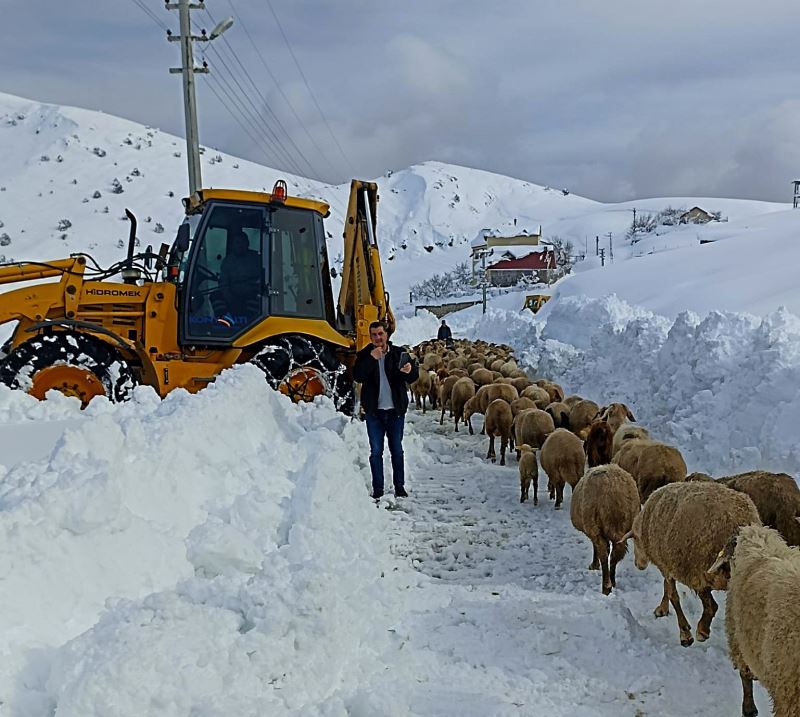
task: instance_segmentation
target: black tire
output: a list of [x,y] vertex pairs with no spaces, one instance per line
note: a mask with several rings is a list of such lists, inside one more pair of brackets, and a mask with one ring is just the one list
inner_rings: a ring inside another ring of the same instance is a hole
[[263,371],[271,387],[277,390],[294,369],[302,367],[314,368],[322,373],[327,385],[326,395],[330,397],[338,410],[350,415],[353,409],[353,386],[344,366],[340,363],[332,347],[316,339],[298,335],[279,337],[266,345],[250,361]]
[[13,389],[28,390],[35,374],[42,369],[58,365],[74,366],[89,371],[97,377],[105,389],[105,396],[113,402],[120,402],[129,398],[138,381],[129,364],[112,347],[100,340],[83,333],[60,331],[33,337],[20,345],[0,361],[0,381]]

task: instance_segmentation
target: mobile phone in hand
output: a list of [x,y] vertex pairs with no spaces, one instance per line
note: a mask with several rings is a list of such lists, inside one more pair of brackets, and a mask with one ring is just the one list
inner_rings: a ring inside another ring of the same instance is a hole
[[402,351],[399,360],[399,367],[403,368],[402,367],[411,362],[411,359],[409,353],[405,351]]

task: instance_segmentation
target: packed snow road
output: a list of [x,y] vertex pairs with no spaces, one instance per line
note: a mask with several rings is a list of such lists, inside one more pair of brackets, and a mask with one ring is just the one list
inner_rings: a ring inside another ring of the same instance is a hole
[[[485,461],[488,439],[479,435],[480,416],[472,437],[463,428],[455,435],[451,421],[440,427],[437,413],[422,414],[411,408],[407,421],[409,432],[422,434],[425,452],[408,455],[411,497],[396,504],[388,497],[379,504],[392,512],[393,550],[432,580],[421,584],[410,614],[396,620],[393,651],[383,656],[386,671],[376,688],[383,697],[371,706],[380,714],[451,715],[734,715],[740,712],[740,685],[727,657],[722,608],[713,626],[711,640],[687,649],[680,646],[674,614],[656,621],[651,612],[661,597],[661,579],[654,567],[639,572],[628,555],[618,568],[618,589],[607,598],[600,593],[600,573],[587,570],[591,557],[591,545],[569,522],[569,497],[559,512],[547,498],[545,474],[540,474],[539,505],[520,504],[517,465],[512,453],[505,468]],[[695,625],[700,615],[700,601],[683,587],[681,593],[688,619]],[[766,694],[756,695],[762,714],[770,714]]]

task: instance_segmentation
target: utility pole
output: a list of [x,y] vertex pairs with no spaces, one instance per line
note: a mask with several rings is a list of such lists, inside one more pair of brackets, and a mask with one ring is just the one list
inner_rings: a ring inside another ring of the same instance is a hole
[[609,258],[612,263],[613,263],[613,251],[612,234],[610,231],[607,236],[608,236],[609,244]]
[[194,67],[193,41],[209,41],[219,36],[233,25],[233,18],[228,18],[219,23],[208,36],[204,29],[199,37],[191,34],[190,10],[205,9],[205,4],[201,1],[193,4],[188,0],[178,0],[178,2],[165,2],[167,10],[179,10],[180,35],[176,37],[168,30],[168,42],[181,42],[181,68],[169,68],[170,74],[182,74],[189,181],[189,195],[193,194],[202,187],[196,98],[194,74],[210,72],[204,62],[203,67]]
[[599,249],[599,255],[601,259],[601,266],[605,266],[605,250],[606,249],[603,248]]
[[599,236],[596,235],[596,256],[599,256],[600,254],[599,243]]

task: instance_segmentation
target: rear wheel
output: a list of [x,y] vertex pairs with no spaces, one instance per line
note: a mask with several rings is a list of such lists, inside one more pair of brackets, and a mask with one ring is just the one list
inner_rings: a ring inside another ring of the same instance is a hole
[[56,332],[31,338],[9,353],[0,363],[0,381],[12,388],[23,390],[43,401],[48,390],[57,390],[65,395],[80,398],[83,408],[96,396],[102,395],[115,402],[127,399],[137,383],[135,376],[129,365],[112,347],[97,339],[82,333]]
[[294,335],[280,338],[265,346],[253,357],[252,362],[264,372],[268,381],[273,388],[290,397],[294,402],[311,400],[320,395],[327,395],[332,399],[337,409],[348,414],[352,412],[353,404],[353,389],[344,367],[339,361],[331,347],[323,342],[307,337]]

